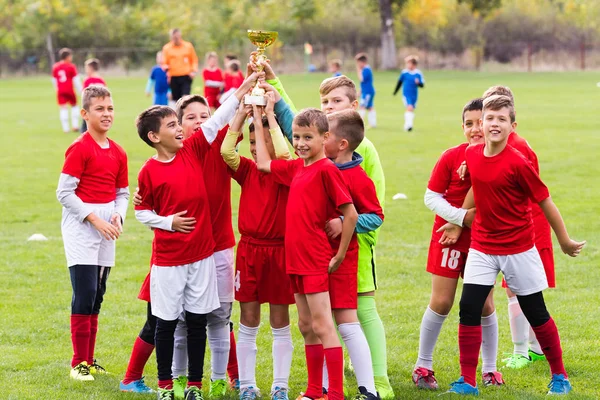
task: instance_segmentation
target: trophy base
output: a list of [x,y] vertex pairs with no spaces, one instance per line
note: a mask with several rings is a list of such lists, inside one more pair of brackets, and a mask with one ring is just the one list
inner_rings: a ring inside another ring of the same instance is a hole
[[264,96],[254,95],[245,95],[244,98],[244,104],[249,105],[266,106],[267,101],[265,97]]

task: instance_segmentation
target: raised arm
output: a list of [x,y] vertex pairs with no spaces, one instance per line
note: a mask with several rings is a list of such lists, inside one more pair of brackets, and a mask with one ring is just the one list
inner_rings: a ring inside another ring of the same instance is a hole
[[240,157],[235,148],[243,126],[246,116],[243,104],[240,104],[235,115],[228,132],[223,141],[220,151],[222,157],[225,162],[234,172],[238,170],[240,162]]
[[255,137],[256,141],[257,161],[257,167],[259,171],[267,173],[271,173],[271,156],[270,156],[267,148],[263,131],[262,120],[262,108],[255,105],[253,105],[253,118]]
[[[265,112],[267,116],[271,138],[274,147],[276,159],[291,159],[291,156],[279,125],[276,119],[274,110],[276,105],[276,92],[267,92],[265,97],[267,98],[267,104],[265,108]],[[281,98],[278,102],[282,102]]]

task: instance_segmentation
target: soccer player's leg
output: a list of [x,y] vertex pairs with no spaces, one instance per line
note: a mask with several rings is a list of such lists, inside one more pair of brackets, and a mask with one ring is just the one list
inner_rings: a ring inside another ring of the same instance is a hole
[[59,92],[57,94],[57,100],[59,107],[59,121],[60,119],[62,129],[64,133],[69,133],[70,129],[69,124],[69,106],[70,96]]
[[359,102],[359,109],[358,111],[361,117],[364,119],[366,115],[367,110],[367,106],[369,103],[371,98],[371,94],[361,93],[361,96]]
[[71,115],[71,130],[74,132],[80,132],[79,118],[80,114],[80,109],[77,105],[76,102],[76,98],[74,94],[73,93],[73,97],[71,100],[71,107],[70,111]]
[[151,303],[147,302],[147,318],[144,325],[135,341],[125,375],[119,386],[121,391],[141,393],[153,393],[153,390],[146,385],[143,378],[143,372],[146,364],[154,350],[154,336],[156,329],[156,317],[152,315],[151,307]]
[[[554,261],[554,256],[553,249],[551,246],[538,249],[544,267],[545,273],[549,288],[556,288],[556,283]],[[528,323],[529,329],[529,356],[532,361],[545,360],[545,357],[538,341],[530,325]]]
[[482,346],[481,350],[482,356],[482,381],[485,386],[499,386],[504,385],[504,381],[502,375],[497,369],[498,337],[498,321],[493,298],[493,288],[489,294],[486,300],[483,308],[481,321],[482,329]]
[[404,129],[409,132],[413,130],[414,118],[415,116],[414,111],[416,107],[416,98],[412,97],[408,97],[404,96],[403,99],[406,108],[405,115],[405,120]]
[[371,94],[367,104],[366,107],[368,114],[367,113],[368,124],[370,128],[375,128],[377,124],[376,112],[374,106],[374,101],[375,93]]
[[505,368],[514,369],[520,369],[530,365],[532,361],[528,354],[528,341],[530,325],[522,311],[516,296],[506,285],[506,282],[503,278],[502,285],[506,290],[508,301],[508,308],[509,322],[513,347],[513,351],[510,356],[502,360],[505,364]]
[[110,273],[111,267],[98,267],[98,287],[97,289],[91,316],[90,321],[90,334],[88,354],[88,358],[87,362],[90,368],[90,372],[93,374],[97,374],[108,373],[103,367],[98,364],[94,356],[98,326],[98,320],[101,306],[106,289],[107,280]]

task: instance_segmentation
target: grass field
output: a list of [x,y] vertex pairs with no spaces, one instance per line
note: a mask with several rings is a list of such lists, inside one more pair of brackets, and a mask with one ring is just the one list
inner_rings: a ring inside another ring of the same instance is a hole
[[[519,134],[527,138],[538,154],[542,174],[574,238],[589,241],[580,258],[571,259],[555,250],[558,288],[546,292],[547,306],[559,326],[565,361],[574,389],[571,399],[600,399],[598,366],[600,362],[600,272],[599,189],[600,124],[600,73],[539,74],[485,74],[443,71],[426,73],[427,87],[422,91],[413,133],[402,132],[403,114],[400,97],[391,97],[397,74],[376,73],[378,128],[367,133],[378,149],[387,177],[386,216],[378,248],[379,289],[377,297],[379,311],[386,327],[390,378],[399,399],[435,398],[439,393],[417,391],[409,378],[417,355],[420,319],[429,299],[430,276],[424,271],[433,217],[421,200],[432,168],[442,150],[461,142],[460,113],[463,104],[493,84],[507,84],[515,91]],[[71,349],[69,322],[71,288],[60,235],[61,208],[54,195],[66,147],[75,139],[75,134],[62,134],[50,79],[0,80],[0,128],[3,152],[0,176],[0,399],[137,399],[145,396],[119,393],[118,383],[124,373],[133,342],[145,319],[145,304],[135,298],[148,268],[152,233],[136,221],[130,207],[123,236],[118,240],[117,265],[113,270],[100,319],[97,353],[100,363],[112,373],[91,383],[73,382],[68,376]],[[138,138],[133,125],[134,117],[148,105],[143,79],[107,78],[117,108],[114,127],[109,135],[124,147],[129,155],[130,187],[135,188],[137,171],[153,151]],[[506,387],[482,389],[482,397],[492,399],[543,398],[550,368],[542,361],[522,371],[504,371]],[[435,353],[435,370],[442,389],[459,376],[457,335],[458,301],[441,334]],[[318,87],[323,75],[282,77],[288,91],[298,107],[318,106]],[[259,366],[257,370],[259,387],[268,393],[271,376],[271,351],[268,319],[263,316],[259,337]],[[499,359],[512,349],[505,296],[499,289],[495,294],[500,324]],[[295,349],[291,383],[292,395],[305,387],[303,348],[299,331],[293,327]],[[156,384],[156,364],[153,356],[146,369],[146,381],[154,388]],[[26,242],[32,233],[42,233],[50,239],[45,242]],[[240,188],[233,184],[234,227]],[[347,374],[346,386],[354,393],[355,380]],[[409,199],[392,201],[393,194],[405,193]],[[239,322],[239,310],[236,305],[233,320]]]

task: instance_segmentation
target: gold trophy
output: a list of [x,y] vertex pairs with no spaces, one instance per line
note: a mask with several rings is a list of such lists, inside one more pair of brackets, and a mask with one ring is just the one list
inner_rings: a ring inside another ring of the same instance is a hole
[[[278,36],[278,32],[272,31],[248,30],[248,37],[252,44],[257,45],[257,54],[253,57],[260,73],[264,68],[264,64],[268,58],[264,54],[266,48],[274,43]],[[244,104],[252,104],[262,106],[266,106],[265,90],[259,87],[258,88],[258,81],[252,90],[250,95],[245,95],[244,100]]]

